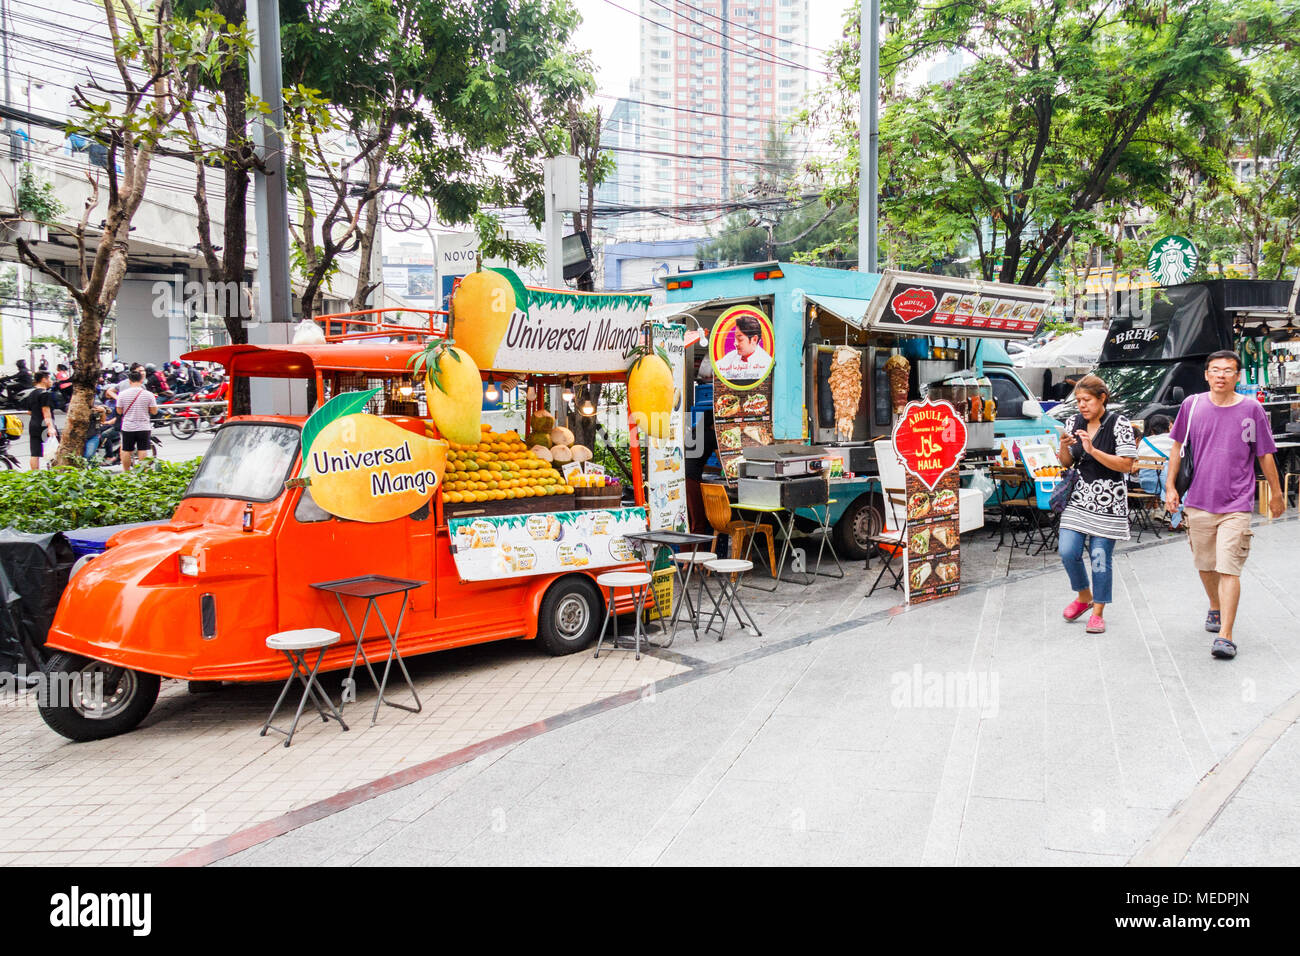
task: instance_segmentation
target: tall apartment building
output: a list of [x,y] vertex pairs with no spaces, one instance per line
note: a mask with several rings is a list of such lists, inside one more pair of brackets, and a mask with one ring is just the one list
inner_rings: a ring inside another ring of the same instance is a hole
[[[808,83],[809,0],[640,0],[640,93],[644,104],[640,112],[640,202],[645,205],[719,202],[733,197],[754,179],[770,132],[800,106]],[[621,169],[628,153],[619,155]]]

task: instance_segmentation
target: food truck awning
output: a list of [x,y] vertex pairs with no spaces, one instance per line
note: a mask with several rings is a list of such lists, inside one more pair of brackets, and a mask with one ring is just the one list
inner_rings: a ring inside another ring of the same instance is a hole
[[819,309],[827,312],[844,322],[856,328],[865,328],[865,318],[870,301],[865,299],[859,299],[821,294],[815,294],[805,293],[805,297],[808,301],[817,305]]
[[1013,284],[886,270],[873,296],[866,315],[864,327],[918,335],[948,335],[979,338],[1022,338],[1034,335],[1054,297],[1050,290]]
[[423,347],[413,343],[371,344],[367,343],[318,345],[229,345],[187,352],[180,357],[185,360],[221,364],[231,371],[237,367],[239,374],[255,377],[305,378],[314,376],[316,369],[338,368],[353,369],[360,368],[389,371],[399,373],[406,371],[411,357]]

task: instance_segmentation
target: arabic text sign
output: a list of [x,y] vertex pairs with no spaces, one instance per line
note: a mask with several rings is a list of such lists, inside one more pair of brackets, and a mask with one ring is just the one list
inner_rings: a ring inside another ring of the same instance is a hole
[[466,582],[546,574],[621,565],[641,560],[639,553],[622,535],[647,531],[647,517],[645,508],[620,508],[512,515],[453,518],[447,520],[452,552],[460,578]]
[[941,477],[956,467],[965,450],[967,439],[966,424],[948,401],[909,402],[893,432],[893,445],[908,471],[933,492]]

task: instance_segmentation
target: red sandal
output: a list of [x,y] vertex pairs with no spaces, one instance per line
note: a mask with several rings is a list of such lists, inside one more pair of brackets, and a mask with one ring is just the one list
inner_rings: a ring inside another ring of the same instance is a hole
[[1092,606],[1091,603],[1081,602],[1076,600],[1067,605],[1063,612],[1063,616],[1066,621],[1073,621],[1077,620]]

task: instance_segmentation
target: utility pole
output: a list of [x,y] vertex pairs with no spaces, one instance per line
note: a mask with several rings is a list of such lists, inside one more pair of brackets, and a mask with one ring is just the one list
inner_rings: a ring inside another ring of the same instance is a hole
[[860,93],[860,111],[859,228],[858,233],[859,271],[878,272],[877,249],[878,217],[879,61],[879,35],[880,13],[879,0],[862,0],[861,12],[860,65]]
[[564,289],[562,243],[564,214],[581,211],[579,191],[580,163],[578,156],[564,155],[544,159],[545,224],[544,229],[546,261],[546,279],[548,287],[555,289]]
[[[253,145],[264,168],[253,170],[258,259],[258,321],[249,325],[249,344],[285,344],[290,341],[293,315],[290,276],[287,189],[282,132],[284,119],[278,0],[247,0],[247,21],[253,33],[253,44],[249,59],[250,94],[266,103],[270,111],[253,122]],[[254,379],[250,383],[250,400],[254,413],[305,414],[308,410],[303,383]]]
[[722,117],[719,125],[721,130],[722,158],[719,164],[721,169],[722,194],[721,199],[725,202],[730,198],[729,183],[729,124],[726,118],[729,113],[729,88],[731,77],[729,66],[728,32],[729,24],[728,0],[721,0],[721,48],[719,81],[721,88],[721,109]]

